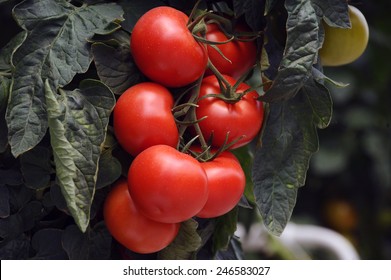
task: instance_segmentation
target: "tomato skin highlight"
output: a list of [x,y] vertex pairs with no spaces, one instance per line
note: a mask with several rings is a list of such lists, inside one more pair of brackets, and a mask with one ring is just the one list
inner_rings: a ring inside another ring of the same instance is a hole
[[[215,45],[217,46],[227,59],[226,59],[212,47],[208,45],[207,48],[209,58],[213,64],[219,71],[221,74],[225,74],[234,78],[238,79],[253,67],[256,61],[257,49],[254,41],[244,41],[234,40],[227,43]],[[206,39],[215,42],[223,42],[229,39],[218,26],[217,24],[211,23],[207,25]],[[238,31],[249,31],[248,28],[242,26],[238,27]],[[209,70],[205,74],[210,75],[213,73]]]
[[243,194],[245,188],[246,180],[244,172],[237,158],[229,151],[225,151],[213,159],[214,160],[201,163],[207,175],[209,192],[208,199],[204,207],[196,216],[202,218],[214,218],[226,214],[236,206],[240,200]]
[[208,59],[206,47],[200,43],[196,41],[187,26],[188,20],[188,16],[182,12],[173,8],[162,6],[150,10],[142,16],[140,18],[135,25],[131,37],[131,52],[137,65],[142,72],[150,79],[168,87],[179,87],[187,85],[195,81],[204,73]]
[[194,158],[187,154],[182,153],[169,146],[163,145],[157,145],[149,148],[142,152],[135,158],[130,167],[128,173],[128,182],[130,194],[138,208],[144,215],[153,220],[166,223],[176,223],[184,221],[196,215],[206,203],[208,196],[207,175],[199,162]]
[[116,104],[113,113],[113,125],[115,134],[120,145],[129,153],[134,156],[151,146],[159,144],[164,144],[175,148],[179,140],[179,135],[175,120],[171,110],[173,106],[174,102],[172,95],[166,88],[158,84],[150,82],[146,82],[137,84],[131,87],[122,94]]
[[[242,136],[244,137],[233,145],[230,149],[234,149],[248,144],[258,133],[262,127],[264,112],[263,103],[257,100],[259,96],[256,91],[252,91],[246,94],[237,103],[230,103],[215,97],[202,97],[206,95],[211,94],[222,94],[216,76],[209,76],[203,79],[200,90],[199,98],[202,98],[198,103],[198,107],[196,111],[197,120],[207,115],[207,118],[198,123],[205,139],[209,139],[213,134],[212,145],[216,147],[221,147],[224,143],[227,134],[229,131],[228,143]],[[250,88],[247,84],[243,83],[237,87],[237,93],[241,93]],[[236,80],[229,76],[223,75],[232,86],[236,83]]]
[[369,28],[366,19],[359,9],[353,6],[349,5],[349,15],[351,23],[351,28],[346,29],[342,28],[332,27],[326,24],[323,25],[325,30],[325,37],[323,45],[319,52],[320,59],[323,66],[340,66],[348,64],[358,59],[364,52],[367,46],[369,38]]
[[117,181],[107,197],[104,204],[104,218],[106,226],[113,237],[124,246],[131,251],[143,254],[153,253],[161,250],[170,244],[175,238],[178,233],[180,227],[180,223],[161,223],[148,219],[138,211],[129,193],[127,181],[122,178]]

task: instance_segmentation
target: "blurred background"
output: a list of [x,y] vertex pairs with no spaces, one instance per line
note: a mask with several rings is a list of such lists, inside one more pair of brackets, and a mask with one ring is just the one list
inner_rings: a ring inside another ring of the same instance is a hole
[[[333,230],[349,240],[360,259],[391,259],[391,19],[390,14],[391,4],[389,0],[380,1],[348,1],[353,5],[360,9],[368,21],[370,32],[369,46],[363,56],[354,63],[341,67],[329,67],[324,69],[325,74],[335,80],[350,84],[345,88],[329,87],[334,103],[333,119],[329,127],[319,131],[320,151],[313,156],[307,178],[306,185],[300,189],[291,221],[296,225],[314,225]],[[263,235],[260,240],[269,239],[261,250],[263,255],[259,256],[253,252],[248,254],[248,258],[296,258],[333,259],[337,257],[317,244],[307,244],[307,248],[295,248],[285,242],[293,236],[305,235],[304,230],[293,234],[291,227],[279,238],[274,238],[258,231],[258,237]]]

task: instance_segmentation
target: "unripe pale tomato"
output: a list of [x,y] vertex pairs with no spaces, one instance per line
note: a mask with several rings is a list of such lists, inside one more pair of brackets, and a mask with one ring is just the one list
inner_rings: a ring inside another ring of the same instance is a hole
[[324,23],[325,37],[323,45],[319,52],[321,62],[323,66],[341,66],[352,62],[358,59],[364,52],[367,46],[369,38],[369,30],[367,22],[363,14],[355,7],[349,5],[349,13],[351,24],[351,28],[347,29],[331,27]]

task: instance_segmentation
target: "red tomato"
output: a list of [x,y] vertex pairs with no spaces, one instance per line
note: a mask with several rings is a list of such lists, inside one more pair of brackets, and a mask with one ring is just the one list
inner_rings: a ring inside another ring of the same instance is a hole
[[162,145],[156,145],[145,150],[136,157],[129,168],[128,177],[128,182],[130,193],[140,211],[149,218],[160,222],[171,223],[176,223],[184,221],[196,215],[202,208],[205,204],[208,196],[207,176],[201,164],[194,158],[189,155],[180,152],[170,146]]
[[[224,143],[227,134],[229,131],[228,143],[243,135],[244,137],[230,148],[233,149],[246,145],[256,136],[261,128],[264,114],[263,103],[256,98],[260,97],[256,91],[251,91],[243,96],[237,103],[229,103],[215,97],[209,97],[201,99],[198,103],[199,107],[195,109],[198,120],[206,115],[208,117],[199,123],[204,138],[209,139],[213,133],[212,145],[216,147],[221,147]],[[200,90],[199,99],[208,94],[222,94],[216,76],[209,76],[203,79]],[[237,89],[237,93],[241,93],[250,88],[247,84],[241,83]],[[226,80],[233,86],[237,81],[231,77],[225,75]]]
[[135,206],[128,190],[128,185],[125,179],[120,179],[115,184],[113,188],[107,197],[104,206],[104,217],[105,223],[110,233],[117,241],[130,250],[142,254],[157,252],[169,245],[175,238],[179,230],[180,224],[176,223],[160,223],[149,219],[142,215]]
[[142,151],[151,146],[159,144],[163,144],[175,147],[179,141],[179,136],[175,120],[171,111],[174,101],[170,92],[164,87],[158,84],[150,82],[146,82],[135,85],[131,87],[122,94],[118,100],[113,113],[113,125],[115,134],[121,146],[129,153],[134,156],[138,154]]
[[209,192],[208,199],[204,207],[196,216],[202,218],[212,218],[220,216],[232,210],[238,203],[244,191],[246,180],[244,172],[238,160],[232,153],[225,151],[211,161],[201,163],[207,175]]
[[131,51],[135,61],[140,70],[148,77],[152,80],[169,87],[177,87],[184,86],[195,81],[203,74],[206,67],[208,58],[206,48],[200,43],[195,40],[187,26],[189,19],[187,15],[180,11],[170,7],[163,6],[151,9],[147,12],[137,21],[132,32],[131,39]]
[[[231,61],[228,61],[217,51],[209,45],[207,47],[209,58],[213,64],[219,71],[221,74],[225,74],[233,77],[238,80],[243,75],[255,64],[257,52],[255,41],[244,41],[234,40],[227,43],[216,45],[224,55],[224,56]],[[211,23],[213,24],[207,24],[207,28],[206,39],[215,42],[223,42],[229,39],[222,31],[217,24]],[[242,27],[237,31],[250,31],[243,27]],[[209,69],[207,72],[208,75],[213,74]]]

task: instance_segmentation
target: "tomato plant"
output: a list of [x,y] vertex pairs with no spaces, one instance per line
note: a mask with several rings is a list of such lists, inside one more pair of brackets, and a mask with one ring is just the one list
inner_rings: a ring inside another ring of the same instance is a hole
[[[357,34],[354,14],[347,1],[259,0],[148,0],[120,1],[102,0],[0,0],[0,25],[5,26],[0,43],[0,259],[115,259],[125,255],[143,258],[166,259],[236,259],[245,256],[235,232],[239,223],[263,223],[270,234],[280,236],[290,220],[301,192],[304,188],[312,157],[319,149],[318,131],[330,126],[334,105],[330,89],[344,70],[334,68],[330,78],[327,73],[325,53],[329,44],[329,27]],[[365,141],[340,141],[359,145],[377,165],[389,171],[391,153],[377,153],[376,147],[388,148],[389,133],[384,133],[382,125],[390,123],[377,115],[372,124],[369,116],[355,112],[349,118],[364,117],[354,125],[370,124],[363,130],[346,133],[365,137]],[[380,52],[376,67],[359,69],[363,80],[376,73],[377,88],[388,88],[388,68]],[[351,87],[373,107],[379,99],[382,115],[389,115],[389,97],[368,97],[368,84]],[[348,35],[331,44],[339,49],[338,55],[348,59],[353,52],[339,45]],[[123,245],[135,252],[119,254],[117,248]],[[348,44],[358,50],[363,41]],[[200,146],[203,152],[192,153],[193,146]],[[389,186],[386,175],[375,174]],[[377,76],[380,64],[385,74]],[[341,123],[340,115],[336,114],[335,123]],[[377,41],[388,36],[373,36]]]
[[[241,94],[250,89],[250,87],[244,83],[239,84],[237,88],[234,88],[234,92],[228,93],[232,95],[232,100],[224,99],[224,89],[222,90],[220,86],[219,81],[216,76],[210,76],[203,79],[200,89],[198,105],[196,109],[196,114],[199,119],[206,116],[207,118],[199,123],[200,128],[206,139],[212,138],[212,146],[220,147],[227,142],[229,143],[240,138],[231,148],[232,149],[245,145],[255,138],[262,125],[264,111],[262,102],[258,100],[259,96],[257,92],[253,90],[239,97]],[[236,80],[231,77],[225,75],[224,77],[231,87],[235,85]],[[207,96],[217,94],[217,96]]]
[[131,51],[136,63],[142,72],[151,79],[164,85],[171,87],[177,87],[184,86],[197,80],[204,72],[208,58],[206,48],[194,39],[191,32],[188,28],[189,19],[187,15],[180,11],[170,7],[157,7],[146,12],[137,22],[133,29],[131,39]]
[[[220,50],[222,54],[209,45],[207,47],[209,59],[220,72],[221,74],[225,74],[238,80],[242,75],[250,71],[256,62],[257,50],[255,41],[246,37],[240,38],[239,34],[252,31],[242,25],[242,26],[237,27],[235,31],[238,34],[231,34],[234,38],[234,39],[224,44],[214,45]],[[217,24],[213,23],[207,24],[206,39],[215,42],[225,42],[231,39],[227,36]],[[210,70],[206,74],[213,74]]]
[[159,251],[168,246],[173,241],[177,234],[180,226],[178,223],[161,223],[148,219],[138,211],[129,193],[127,181],[124,179],[119,179],[113,186],[113,188],[107,196],[104,206],[104,217],[106,225],[113,237],[128,249],[138,253],[151,253]]
[[174,104],[174,100],[170,92],[164,87],[159,84],[149,82],[145,82],[133,86],[126,90],[119,98],[113,111],[113,126],[115,134],[121,146],[129,153],[134,156],[138,154],[142,151],[151,146],[159,144],[164,144],[174,147],[178,144],[179,138],[177,127],[171,110]]
[[149,218],[160,222],[171,223],[176,223],[184,221],[194,216],[200,211],[207,201],[208,193],[207,177],[205,172],[200,163],[195,159],[189,155],[180,152],[170,146],[162,145],[156,145],[147,149],[138,155],[132,163],[129,169],[128,176],[129,191],[135,203],[142,213]]
[[341,66],[352,62],[358,59],[364,52],[367,46],[369,38],[369,29],[368,24],[364,16],[360,10],[353,6],[349,5],[349,16],[351,24],[351,28],[347,29],[340,28],[324,24],[325,36],[322,48],[320,49],[319,53],[323,66]]

